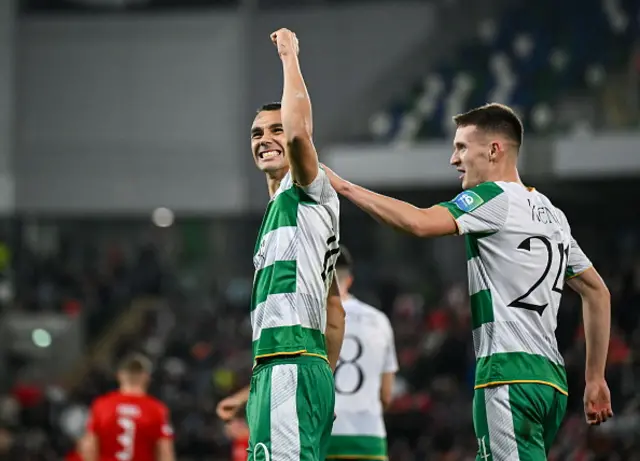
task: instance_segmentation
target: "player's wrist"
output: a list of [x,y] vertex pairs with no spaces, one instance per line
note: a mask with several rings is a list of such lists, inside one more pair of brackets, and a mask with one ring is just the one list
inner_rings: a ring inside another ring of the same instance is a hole
[[585,372],[585,382],[590,383],[597,383],[604,382],[605,380],[605,375],[604,370],[591,370],[587,369]]
[[285,54],[279,55],[284,68],[297,67],[299,67],[299,62],[298,57],[296,54],[289,53]]

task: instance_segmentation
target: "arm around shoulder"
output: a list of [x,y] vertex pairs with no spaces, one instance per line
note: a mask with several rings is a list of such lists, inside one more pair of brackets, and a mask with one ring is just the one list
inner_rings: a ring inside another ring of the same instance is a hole
[[415,236],[424,238],[457,234],[458,230],[455,218],[445,207],[437,205],[424,209],[403,201],[377,193],[343,179],[330,169],[325,166],[324,168],[334,189],[340,194],[378,221],[398,230],[403,231]]

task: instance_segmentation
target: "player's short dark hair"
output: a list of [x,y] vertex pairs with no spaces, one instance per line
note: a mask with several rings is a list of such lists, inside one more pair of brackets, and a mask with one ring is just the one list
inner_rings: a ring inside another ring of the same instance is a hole
[[272,102],[263,105],[259,107],[256,111],[256,113],[259,113],[265,111],[274,111],[281,110],[281,102]]
[[119,363],[118,367],[118,371],[136,375],[138,375],[146,373],[151,374],[152,370],[152,363],[150,359],[143,355],[138,353],[134,353],[124,357]]
[[517,143],[518,147],[523,143],[524,130],[522,122],[514,110],[505,105],[497,103],[489,103],[453,117],[453,121],[456,123],[457,127],[475,126],[482,130],[500,133],[506,136]]
[[336,270],[341,269],[351,271],[353,266],[353,259],[350,252],[344,245],[340,245],[340,253],[335,265]]

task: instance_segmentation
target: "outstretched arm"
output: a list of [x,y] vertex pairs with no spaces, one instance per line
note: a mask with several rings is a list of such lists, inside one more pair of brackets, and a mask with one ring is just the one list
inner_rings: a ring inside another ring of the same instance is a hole
[[313,131],[311,102],[301,71],[298,55],[298,40],[295,34],[287,29],[281,29],[272,35],[272,40],[277,47],[282,62],[284,78],[281,114],[284,133],[287,140],[286,153],[289,161],[293,179],[301,186],[309,186],[317,176],[319,167],[317,153],[311,137]]
[[219,402],[216,409],[217,414],[223,421],[227,421],[233,418],[240,407],[246,404],[248,400],[250,392],[250,387],[248,384],[247,386]]
[[379,194],[349,182],[338,176],[325,166],[324,168],[331,180],[332,185],[337,192],[352,202],[375,219],[396,229],[404,231],[419,237],[432,237],[456,234],[458,230],[454,217],[446,208],[437,205],[425,209],[416,207],[408,203],[386,196]]

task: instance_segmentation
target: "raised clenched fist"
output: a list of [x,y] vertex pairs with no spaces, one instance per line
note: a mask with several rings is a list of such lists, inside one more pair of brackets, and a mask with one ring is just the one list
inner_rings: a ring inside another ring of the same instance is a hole
[[272,33],[270,37],[275,46],[277,47],[278,53],[281,57],[288,56],[297,56],[299,52],[299,46],[297,37],[295,33],[288,29],[282,28],[277,31]]

